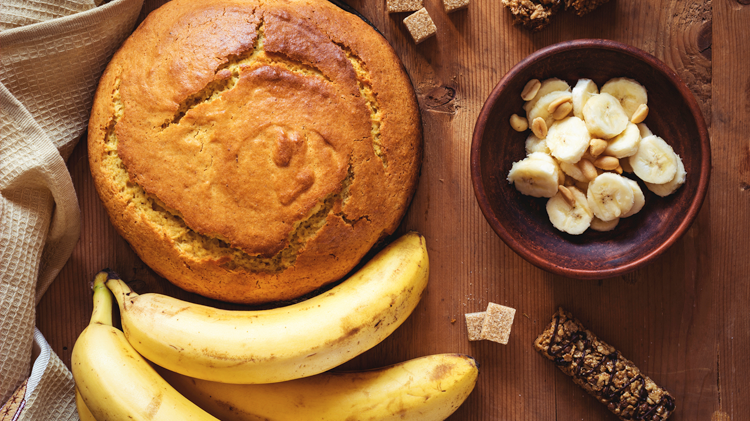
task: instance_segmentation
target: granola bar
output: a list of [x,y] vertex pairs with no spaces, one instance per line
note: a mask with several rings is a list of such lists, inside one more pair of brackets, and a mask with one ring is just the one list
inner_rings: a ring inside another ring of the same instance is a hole
[[572,8],[578,16],[583,16],[597,8],[603,4],[608,2],[610,0],[565,0],[565,9],[567,10]]
[[572,377],[573,381],[605,405],[623,421],[640,420],[662,421],[667,419],[675,410],[675,400],[667,391],[654,383],[651,379],[640,372],[633,362],[625,358],[613,347],[607,344],[587,329],[569,313],[560,308],[548,326],[534,342],[535,349],[556,364],[565,374]]
[[562,4],[562,0],[502,0],[503,5],[508,8],[514,17],[514,24],[521,25],[533,31],[538,31],[548,25],[552,16],[558,12]]

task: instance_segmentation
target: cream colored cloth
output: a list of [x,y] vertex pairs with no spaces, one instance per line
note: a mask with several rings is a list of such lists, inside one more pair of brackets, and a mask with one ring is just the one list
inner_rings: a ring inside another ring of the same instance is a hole
[[[75,409],[71,374],[34,328],[36,304],[70,256],[80,234],[80,214],[74,189],[65,162],[85,130],[98,79],[112,55],[132,30],[144,0],[115,0],[98,7],[90,0],[0,0],[0,403],[5,403],[23,383],[25,389],[18,406],[10,416],[12,420],[78,420]],[[35,342],[42,352],[31,369],[32,348]],[[0,421],[7,409],[0,410]]]

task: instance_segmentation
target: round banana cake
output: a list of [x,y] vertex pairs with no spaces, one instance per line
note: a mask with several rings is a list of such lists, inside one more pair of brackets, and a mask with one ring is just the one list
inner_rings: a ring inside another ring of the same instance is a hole
[[323,0],[173,0],[150,14],[118,51],[104,73],[97,91],[88,130],[89,161],[96,188],[114,226],[147,265],[181,288],[212,298],[239,303],[262,303],[296,298],[346,275],[379,240],[394,232],[404,215],[415,190],[422,158],[422,131],[418,105],[407,74],[387,41],[361,19]]

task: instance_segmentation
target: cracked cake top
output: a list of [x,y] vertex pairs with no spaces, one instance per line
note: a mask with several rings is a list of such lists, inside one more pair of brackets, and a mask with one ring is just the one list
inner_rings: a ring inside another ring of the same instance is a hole
[[418,109],[409,80],[387,42],[360,19],[324,1],[175,0],[152,13],[120,48],[100,81],[89,127],[89,155],[94,182],[115,226],[145,262],[163,276],[184,289],[226,301],[256,303],[295,298],[345,275],[378,240],[393,232],[403,216],[415,188],[421,157],[421,128]]

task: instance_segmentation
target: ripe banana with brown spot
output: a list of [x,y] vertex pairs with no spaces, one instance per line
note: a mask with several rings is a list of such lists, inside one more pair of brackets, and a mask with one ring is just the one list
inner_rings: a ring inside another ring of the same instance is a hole
[[367,371],[347,372],[329,372],[306,378],[279,383],[246,385],[227,384],[195,379],[164,370],[159,370],[165,379],[193,402],[223,421],[242,421],[259,420],[292,421],[397,420],[442,421],[457,410],[474,388],[478,374],[477,364],[472,357],[458,354],[437,354],[414,359],[387,367]]
[[123,330],[133,347],[147,359],[165,368],[191,377],[226,383],[252,384],[281,382],[322,373],[351,359],[378,344],[404,322],[418,304],[428,282],[429,266],[425,238],[416,233],[407,233],[379,253],[348,279],[330,290],[310,299],[290,306],[258,311],[230,311],[194,304],[159,294],[136,295],[121,279],[110,279],[107,283],[120,304]]
[[149,363],[140,356],[128,342],[123,333],[112,326],[112,298],[104,283],[108,274],[103,272],[96,276],[94,288],[94,308],[90,323],[81,334],[74,345],[71,361],[73,375],[80,398],[77,403],[82,419],[108,420],[151,421],[219,421],[181,395],[161,377],[156,372]]

